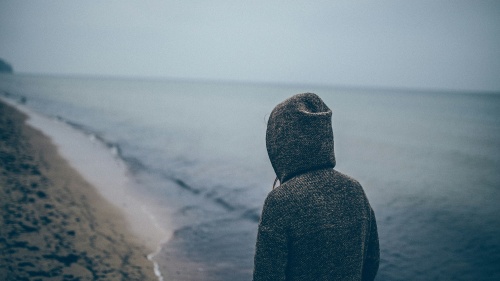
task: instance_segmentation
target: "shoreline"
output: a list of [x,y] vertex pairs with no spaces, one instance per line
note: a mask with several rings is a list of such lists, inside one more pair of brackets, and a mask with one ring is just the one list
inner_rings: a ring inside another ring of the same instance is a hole
[[0,99],[0,127],[2,131],[0,142],[0,201],[4,214],[1,218],[0,240],[4,246],[0,249],[0,280],[15,280],[25,278],[58,278],[70,280],[92,280],[96,279],[113,280],[158,280],[153,263],[147,255],[156,249],[151,248],[152,243],[147,244],[131,230],[126,217],[117,206],[112,204],[90,183],[65,160],[56,146],[49,137],[26,122],[28,116]]

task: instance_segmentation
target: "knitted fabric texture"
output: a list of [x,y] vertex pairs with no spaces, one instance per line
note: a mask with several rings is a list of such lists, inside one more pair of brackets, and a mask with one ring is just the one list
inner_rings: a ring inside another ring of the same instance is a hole
[[266,139],[269,157],[277,176],[282,184],[270,192],[264,204],[257,237],[253,280],[374,280],[379,264],[379,248],[377,228],[374,213],[360,184],[355,180],[333,169],[335,162],[333,146],[333,133],[331,125],[331,111],[316,94],[307,93],[293,96],[276,106],[269,118]]
[[332,112],[317,95],[309,93],[296,95],[277,105],[272,112],[269,119],[266,135],[266,143],[268,154],[276,174],[282,184],[293,176],[308,170],[331,167],[335,167],[334,145],[333,135],[331,122]]

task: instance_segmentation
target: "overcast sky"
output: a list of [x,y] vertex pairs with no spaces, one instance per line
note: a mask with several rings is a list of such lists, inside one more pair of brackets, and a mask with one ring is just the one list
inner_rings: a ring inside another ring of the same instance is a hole
[[251,1],[218,0],[210,1],[124,1],[80,1],[66,0],[54,1],[0,0],[0,57],[11,63],[16,71],[27,73],[129,76],[303,83],[351,86],[402,87],[413,88],[500,91],[500,1],[422,1],[312,1]]

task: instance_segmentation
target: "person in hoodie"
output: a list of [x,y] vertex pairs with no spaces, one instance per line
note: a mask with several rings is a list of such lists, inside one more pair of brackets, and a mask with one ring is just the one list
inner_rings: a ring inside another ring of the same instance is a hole
[[331,122],[332,112],[316,94],[305,93],[293,96],[279,104],[273,110],[268,121],[266,137],[266,144],[269,157],[277,177],[281,184],[270,192],[265,201],[259,225],[255,252],[253,281],[267,280],[374,280],[379,266],[379,244],[375,216],[361,185],[354,179],[335,170],[334,140]]

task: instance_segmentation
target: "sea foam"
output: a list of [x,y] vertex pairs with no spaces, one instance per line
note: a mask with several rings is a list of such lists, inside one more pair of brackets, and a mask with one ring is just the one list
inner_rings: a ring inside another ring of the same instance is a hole
[[92,185],[106,199],[121,210],[128,221],[130,230],[134,233],[151,252],[147,257],[153,264],[155,273],[159,280],[164,281],[158,265],[154,258],[160,251],[163,244],[171,237],[172,233],[158,224],[155,217],[145,202],[138,200],[137,196],[132,196],[134,182],[129,175],[127,164],[119,157],[119,147],[108,142],[94,133],[69,122],[60,117],[56,118],[51,118],[36,112],[21,104],[6,98],[0,97],[2,101],[14,107],[28,116],[27,124],[43,132],[56,146],[60,155]]

